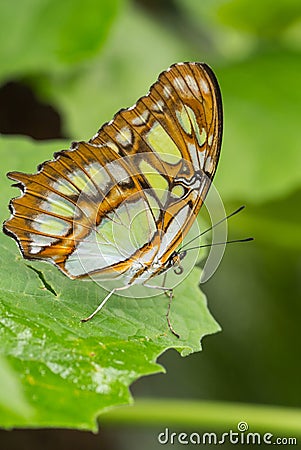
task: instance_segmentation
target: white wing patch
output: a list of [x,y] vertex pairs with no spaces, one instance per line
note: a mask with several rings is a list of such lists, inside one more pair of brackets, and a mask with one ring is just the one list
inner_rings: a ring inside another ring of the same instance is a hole
[[130,129],[131,128],[125,127],[121,129],[119,133],[116,134],[116,139],[118,143],[125,147],[132,144],[132,133]]
[[199,88],[194,78],[190,75],[186,75],[185,78],[187,84],[191,90],[195,95],[199,96]]
[[156,225],[151,212],[146,201],[140,198],[129,204],[125,202],[118,207],[115,212],[111,213],[108,218],[102,220],[97,229],[92,231],[83,241],[79,242],[75,250],[67,259],[65,265],[66,269],[71,276],[77,276],[84,275],[90,272],[99,271],[113,265],[126,260],[132,256],[137,250],[151,240],[156,230]]
[[187,219],[191,211],[189,205],[185,205],[174,217],[166,231],[161,240],[160,246],[157,257],[160,258],[164,255],[170,246],[171,243],[182,229],[183,225]]

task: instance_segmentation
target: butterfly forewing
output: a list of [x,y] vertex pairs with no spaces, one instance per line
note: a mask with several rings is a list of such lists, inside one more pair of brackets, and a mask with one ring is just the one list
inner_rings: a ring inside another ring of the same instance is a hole
[[220,152],[222,125],[222,116],[220,92],[214,75],[208,65],[197,63],[180,63],[172,66],[160,75],[148,94],[137,101],[133,107],[118,112],[112,121],[104,125],[90,141],[73,144],[70,150],[57,153],[54,160],[42,164],[37,174],[31,175],[15,172],[7,175],[18,183],[23,192],[22,196],[11,201],[12,217],[4,223],[4,231],[15,238],[25,258],[47,260],[52,262],[71,278],[83,277],[93,274],[106,278],[115,278],[127,273],[135,267],[144,266],[159,258],[162,266],[181,242],[190,227],[204,200],[215,172]]

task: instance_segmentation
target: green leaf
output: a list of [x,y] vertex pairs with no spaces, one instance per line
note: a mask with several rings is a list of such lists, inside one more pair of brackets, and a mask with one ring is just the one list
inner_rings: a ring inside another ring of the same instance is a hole
[[[73,281],[64,276],[53,266],[42,262],[36,263],[22,259],[13,240],[1,234],[0,240],[1,268],[0,305],[0,348],[6,363],[0,364],[0,385],[17,387],[10,390],[10,403],[6,406],[7,400],[4,394],[0,395],[0,423],[2,427],[42,426],[64,427],[97,430],[96,418],[101,412],[113,406],[130,403],[129,385],[138,378],[145,375],[165,371],[156,361],[157,357],[169,348],[176,348],[183,356],[201,349],[200,338],[220,329],[208,311],[205,297],[198,288],[199,270],[195,268],[189,277],[175,289],[175,296],[171,310],[171,319],[175,328],[181,335],[180,340],[173,336],[167,326],[165,317],[168,299],[164,295],[138,300],[114,296],[102,311],[90,322],[81,324],[80,320],[93,310],[105,295],[103,289],[91,282]],[[33,171],[33,160],[49,158],[53,150],[59,150],[62,146],[59,142],[37,143],[25,138],[1,138],[0,143],[0,155],[4,165],[3,169]],[[5,205],[9,197],[16,194],[5,181],[3,173],[1,180],[1,203]],[[9,216],[4,207],[0,215]],[[10,407],[10,415],[5,409]]]
[[87,0],[83,2],[79,0],[45,0],[41,1],[29,0],[24,0],[18,3],[17,12],[15,3],[5,1],[0,3],[0,32],[2,37],[0,45],[1,77],[15,76],[19,74],[23,75],[30,72],[38,72],[45,73],[47,70],[51,72],[68,65],[82,61],[96,54],[104,43],[114,19],[120,6],[121,0]]

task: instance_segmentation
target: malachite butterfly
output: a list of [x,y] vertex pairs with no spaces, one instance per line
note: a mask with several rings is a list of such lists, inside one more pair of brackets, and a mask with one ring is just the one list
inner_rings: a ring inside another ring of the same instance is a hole
[[[146,96],[140,98],[134,106],[119,111],[110,122],[104,124],[90,141],[73,143],[70,149],[54,153],[54,160],[43,162],[34,175],[18,172],[8,172],[8,177],[17,182],[23,194],[10,202],[11,217],[4,223],[4,232],[16,240],[25,259],[50,261],[70,278],[75,279],[114,280],[115,286],[90,318],[99,310],[114,292],[125,289],[135,284],[147,285],[153,278],[173,268],[177,272],[181,271],[181,261],[187,253],[178,249],[200,210],[213,179],[219,158],[222,136],[222,101],[218,83],[211,69],[205,63],[179,63],[173,65],[161,74]],[[153,286],[169,293],[172,299],[172,289],[162,286]],[[170,330],[175,334],[167,315]]]

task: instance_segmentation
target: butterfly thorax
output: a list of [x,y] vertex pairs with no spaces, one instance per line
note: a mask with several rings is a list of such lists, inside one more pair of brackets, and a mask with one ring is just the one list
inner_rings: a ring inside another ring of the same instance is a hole
[[131,285],[136,284],[142,284],[146,282],[154,277],[163,273],[171,269],[173,269],[176,274],[181,274],[183,270],[181,263],[187,253],[186,251],[174,251],[167,259],[163,258],[159,259],[157,253],[152,260],[143,264],[139,258],[131,263],[127,276],[125,279],[127,284]]

